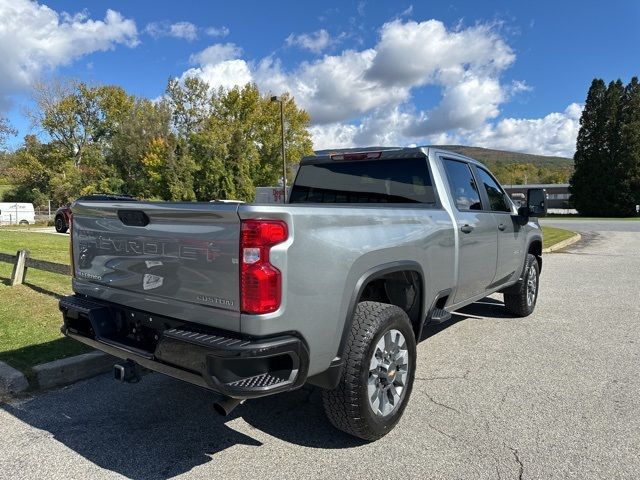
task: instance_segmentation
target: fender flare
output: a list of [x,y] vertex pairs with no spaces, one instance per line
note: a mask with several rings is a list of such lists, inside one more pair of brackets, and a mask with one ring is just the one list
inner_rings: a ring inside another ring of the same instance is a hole
[[353,316],[357,307],[358,302],[365,288],[370,281],[387,274],[402,271],[415,271],[420,277],[422,285],[420,312],[420,318],[424,318],[425,312],[424,302],[425,300],[426,284],[424,271],[422,267],[418,262],[410,260],[403,260],[382,264],[371,268],[361,275],[356,282],[350,298],[344,322],[337,353],[327,370],[308,379],[309,383],[328,389],[333,389],[338,385],[344,364],[343,355],[346,343],[351,330]]

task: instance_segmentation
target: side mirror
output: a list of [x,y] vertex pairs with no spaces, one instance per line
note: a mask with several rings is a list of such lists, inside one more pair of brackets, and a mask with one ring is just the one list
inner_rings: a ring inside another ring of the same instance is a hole
[[526,225],[529,221],[530,214],[529,207],[525,206],[520,206],[517,210],[517,214],[516,221],[518,225],[522,226]]
[[529,216],[534,217],[542,217],[546,216],[547,211],[546,198],[546,193],[544,189],[537,188],[533,189],[527,189],[527,207],[529,211]]

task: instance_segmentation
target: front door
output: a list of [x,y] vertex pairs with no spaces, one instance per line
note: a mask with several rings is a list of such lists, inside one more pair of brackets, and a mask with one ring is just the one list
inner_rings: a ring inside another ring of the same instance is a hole
[[467,162],[445,158],[443,161],[452,198],[454,202],[455,213],[459,237],[458,287],[454,299],[454,303],[461,302],[484,292],[495,276],[497,259],[497,224],[494,215],[484,209],[479,190],[474,179],[470,166]]

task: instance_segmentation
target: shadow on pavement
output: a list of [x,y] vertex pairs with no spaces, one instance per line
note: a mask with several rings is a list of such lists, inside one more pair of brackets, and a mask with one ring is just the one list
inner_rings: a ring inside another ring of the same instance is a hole
[[[325,418],[319,389],[308,387],[292,392],[250,401],[234,410],[230,417],[220,417],[213,410],[215,394],[158,374],[146,375],[139,384],[125,385],[114,382],[106,375],[62,389],[41,394],[29,400],[0,405],[2,409],[34,428],[51,433],[55,439],[96,465],[133,479],[166,479],[190,471],[195,467],[213,460],[216,453],[237,445],[260,447],[265,433],[289,443],[315,448],[335,449],[356,447],[365,443],[334,429]],[[489,298],[462,310],[448,323],[426,328],[426,339],[449,326],[470,316],[506,317],[502,303]],[[234,420],[241,417],[257,435],[245,434],[233,428]]]

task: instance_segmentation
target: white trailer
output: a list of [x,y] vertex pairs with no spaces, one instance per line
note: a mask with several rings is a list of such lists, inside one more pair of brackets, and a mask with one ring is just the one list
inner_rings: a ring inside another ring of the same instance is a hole
[[35,211],[32,203],[8,202],[0,202],[0,225],[20,225],[35,224]]

